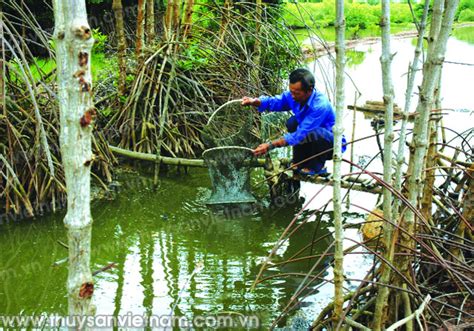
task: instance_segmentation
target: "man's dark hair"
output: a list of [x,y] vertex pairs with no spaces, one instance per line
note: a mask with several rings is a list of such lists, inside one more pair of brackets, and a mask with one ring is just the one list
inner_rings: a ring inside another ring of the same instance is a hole
[[299,68],[290,73],[289,78],[291,84],[298,83],[296,82],[301,82],[303,90],[307,91],[313,89],[315,85],[315,79],[313,74],[308,70],[303,68]]

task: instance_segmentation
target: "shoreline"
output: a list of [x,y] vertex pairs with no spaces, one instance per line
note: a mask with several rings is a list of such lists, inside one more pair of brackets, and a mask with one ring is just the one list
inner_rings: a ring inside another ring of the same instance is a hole
[[[302,42],[301,47],[302,52],[305,60],[314,59],[326,54],[335,52],[335,41],[330,42],[326,42],[318,36],[309,37]],[[366,37],[358,39],[354,39],[346,40],[345,47],[346,45],[346,49],[350,49],[360,45],[369,45],[377,43],[381,40],[381,36],[374,36],[370,37]],[[418,35],[418,30],[409,30],[390,35],[395,40],[417,37]],[[461,23],[455,26],[454,26],[453,30],[459,28],[469,27],[474,26],[474,22],[467,22],[465,23]]]

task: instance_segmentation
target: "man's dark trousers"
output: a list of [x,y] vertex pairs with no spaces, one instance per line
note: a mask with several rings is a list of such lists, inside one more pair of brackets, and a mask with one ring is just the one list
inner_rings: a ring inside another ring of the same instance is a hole
[[[314,157],[309,160],[298,165],[298,168],[308,168],[318,172],[323,168],[326,160],[332,159],[333,153],[333,137],[331,132],[324,128],[319,127],[314,129],[303,141],[298,144],[293,146],[293,163],[298,163],[313,156],[321,153],[321,155]],[[287,120],[286,125],[288,132],[291,133],[297,131],[298,123],[294,115]]]

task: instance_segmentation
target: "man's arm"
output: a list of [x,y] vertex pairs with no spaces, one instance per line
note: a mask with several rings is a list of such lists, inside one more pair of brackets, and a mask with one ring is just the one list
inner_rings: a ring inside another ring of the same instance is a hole
[[280,138],[271,142],[260,144],[253,152],[255,156],[258,156],[266,154],[266,153],[275,148],[282,147],[287,145],[287,143],[284,138]]
[[245,96],[242,99],[241,105],[245,106],[248,105],[256,107],[259,107],[261,104],[261,102],[259,98],[253,98]]
[[258,98],[244,97],[243,96],[241,105],[250,105],[258,108],[259,112],[267,111],[276,112],[283,111],[287,111],[291,109],[288,102],[289,92],[284,92],[283,94],[271,97],[267,96],[262,96]]

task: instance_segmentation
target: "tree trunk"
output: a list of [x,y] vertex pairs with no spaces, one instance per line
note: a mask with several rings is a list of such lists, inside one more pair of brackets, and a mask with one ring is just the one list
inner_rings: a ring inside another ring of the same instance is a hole
[[[394,94],[391,70],[392,57],[390,45],[390,0],[382,0],[382,7],[381,27],[382,33],[382,55],[380,59],[382,68],[383,87],[385,110],[385,124],[383,161],[384,163],[384,181],[391,186],[392,182],[392,153],[393,131],[393,104]],[[389,287],[384,285],[390,283],[390,266],[384,263],[381,268],[382,272],[379,282],[380,282],[378,289],[373,326],[373,330],[380,330],[384,323],[384,319],[389,291]],[[389,221],[384,221],[383,226],[383,251],[385,259],[389,262],[393,260],[393,251],[392,238],[393,226]],[[391,220],[392,210],[392,196],[391,192],[388,188],[384,187],[383,192],[383,213],[386,219],[395,223],[395,220]]]
[[187,0],[186,3],[185,14],[184,29],[183,36],[183,40],[184,40],[191,34],[192,26],[192,19],[194,3],[194,0]]
[[232,9],[233,5],[233,4],[232,0],[225,0],[224,5],[219,34],[219,38],[218,47],[222,45],[224,41],[227,28],[230,18],[230,13]]
[[344,84],[345,80],[345,29],[344,6],[344,0],[337,0],[336,5],[336,22],[335,26],[336,32],[336,122],[334,128],[334,147],[333,151],[334,167],[334,184],[333,197],[334,215],[335,237],[335,258],[334,277],[335,293],[333,318],[336,325],[339,323],[342,316],[342,311],[344,299],[343,290],[344,273],[343,270],[343,244],[344,234],[342,222],[341,180],[342,141],[343,128],[342,121],[345,104]]
[[[397,158],[394,184],[395,190],[400,192],[402,188],[402,168],[404,163],[405,157],[406,130],[408,121],[407,116],[410,109],[414,85],[415,77],[419,67],[419,62],[421,54],[429,9],[430,1],[425,1],[421,20],[418,26],[418,37],[413,62],[409,68],[407,83],[407,88],[405,94],[404,116],[402,122],[399,138],[399,141],[397,153]],[[394,201],[392,212],[392,219],[399,221],[399,213],[400,201],[397,197]]]
[[126,69],[126,53],[127,45],[125,35],[124,23],[123,18],[123,13],[122,0],[113,0],[112,7],[114,12],[115,18],[115,27],[117,34],[118,57],[119,71],[119,75],[118,88],[119,96],[123,96],[125,94],[126,86],[126,76],[127,78]]
[[[473,162],[466,172],[467,182],[467,189],[464,194],[463,201],[463,210],[462,215],[464,219],[460,219],[458,227],[456,233],[457,237],[456,241],[461,245],[464,245],[466,236],[468,241],[472,241],[472,233],[470,228],[466,228],[466,222],[472,222],[474,219],[474,164]],[[465,258],[463,255],[462,250],[457,247],[455,247],[453,251],[454,256],[460,260],[464,262]]]
[[256,17],[255,34],[258,38],[255,38],[254,51],[253,60],[255,67],[255,75],[256,81],[260,81],[259,80],[258,74],[259,70],[258,68],[260,64],[261,51],[260,38],[259,39],[262,16],[262,0],[256,0]]
[[92,218],[90,212],[90,165],[93,157],[91,149],[92,123],[95,113],[92,101],[90,59],[90,55],[93,43],[92,32],[87,21],[86,5],[84,0],[70,1],[54,0],[55,28],[54,36],[57,48],[56,53],[60,118],[60,141],[67,191],[67,211],[64,222],[68,231],[69,253],[69,270],[67,283],[69,314],[80,316],[94,314],[94,309],[90,302],[94,288],[92,276],[90,270],[90,253]]
[[[433,103],[434,91],[436,87],[440,73],[446,50],[446,45],[451,31],[455,13],[459,0],[448,1],[446,9],[443,11],[444,0],[435,0],[433,6],[433,11],[427,56],[423,69],[423,79],[420,91],[419,100],[416,111],[418,115],[416,119],[412,144],[413,153],[410,162],[410,175],[408,179],[408,200],[413,206],[418,207],[418,201],[422,184],[423,168],[428,142],[428,128],[429,118]],[[397,267],[406,277],[411,278],[409,271],[412,258],[412,250],[414,247],[414,242],[409,236],[415,234],[415,218],[412,210],[407,209],[402,227],[406,230],[407,234],[401,234],[400,241],[401,252]]]
[[[443,17],[443,0],[435,0],[433,7],[432,25],[430,35],[426,62],[423,69],[423,78],[418,105],[416,111],[419,115],[415,123],[414,135],[412,144],[414,148],[412,175],[409,178],[409,200],[412,205],[417,206],[422,182],[423,166],[428,143],[428,128],[429,118],[433,103],[434,90],[437,84],[446,50],[446,46],[452,26],[455,11],[457,7],[459,0],[449,1]],[[409,233],[413,233],[414,225],[414,213],[408,210],[405,219],[406,225]]]
[[154,6],[155,0],[147,0],[146,5],[146,31],[147,43],[150,44],[154,41],[156,36],[155,33],[155,17],[154,19],[155,13],[155,8]]
[[173,33],[177,34],[179,31],[178,32],[179,24],[179,1],[177,0],[169,0],[167,4],[166,12],[165,17],[165,26],[166,36],[167,40],[171,40],[172,35]]
[[435,167],[434,167],[437,163],[437,152],[436,147],[437,137],[436,124],[430,121],[428,130],[429,140],[430,141],[427,155],[426,156],[425,167],[426,171],[425,178],[423,186],[423,193],[421,201],[421,212],[424,218],[430,222],[431,219],[433,198],[433,189],[435,177]]
[[139,61],[142,59],[144,43],[145,39],[145,4],[146,4],[145,0],[138,0],[137,24],[136,31],[136,50],[135,48],[137,59],[138,57]]
[[[6,111],[5,88],[6,80],[5,77],[5,62],[4,43],[4,39],[3,24],[0,24],[0,114],[2,114],[6,117]],[[3,12],[2,3],[0,3],[0,22],[3,22]]]

